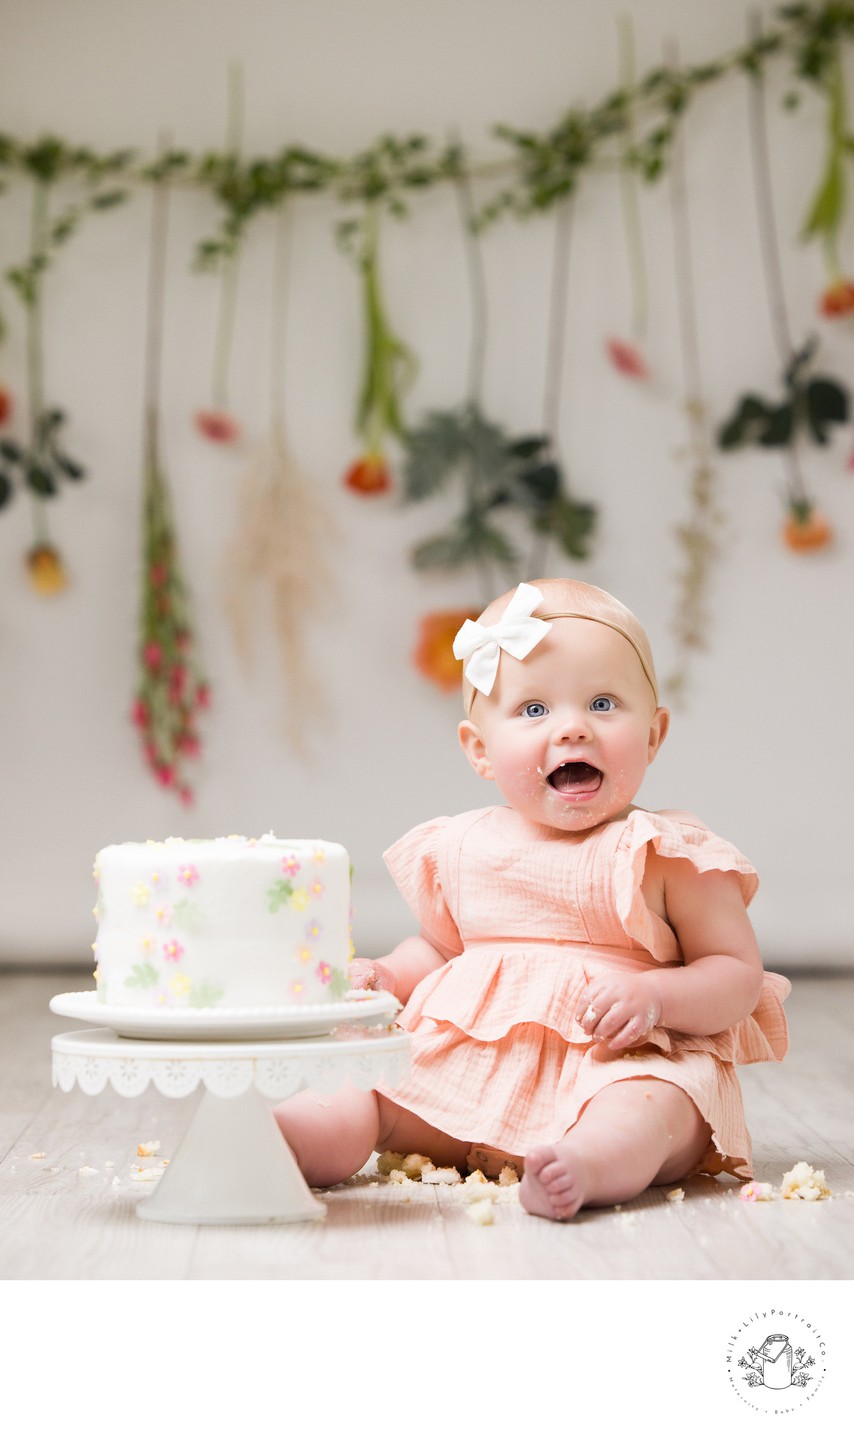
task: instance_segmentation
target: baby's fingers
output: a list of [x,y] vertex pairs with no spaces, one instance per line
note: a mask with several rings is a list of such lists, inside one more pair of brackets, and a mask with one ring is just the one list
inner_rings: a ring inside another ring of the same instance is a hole
[[349,980],[351,989],[372,989],[376,983],[376,970],[373,962],[357,958],[352,960],[349,969]]

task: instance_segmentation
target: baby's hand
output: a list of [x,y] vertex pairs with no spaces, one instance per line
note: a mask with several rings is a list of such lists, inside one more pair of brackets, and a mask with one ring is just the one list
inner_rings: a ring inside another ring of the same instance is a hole
[[619,1051],[636,1046],[656,1025],[661,1017],[662,1003],[648,975],[626,975],[598,980],[588,985],[581,999],[576,1017],[578,1023],[591,1038],[604,1043],[613,1050]]
[[381,990],[395,993],[394,976],[388,968],[379,961],[371,961],[360,958],[354,958],[350,964],[349,973],[350,985],[352,989]]

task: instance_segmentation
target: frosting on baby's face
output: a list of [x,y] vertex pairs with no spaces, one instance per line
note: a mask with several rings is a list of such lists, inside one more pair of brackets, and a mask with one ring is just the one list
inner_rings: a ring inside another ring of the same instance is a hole
[[482,777],[494,780],[507,803],[525,818],[553,829],[581,832],[628,813],[648,767],[664,739],[669,723],[669,711],[656,705],[652,689],[635,650],[625,637],[603,624],[585,618],[560,618],[528,657],[520,661],[503,652],[491,695],[476,694],[470,717],[459,726],[460,741],[472,766]]

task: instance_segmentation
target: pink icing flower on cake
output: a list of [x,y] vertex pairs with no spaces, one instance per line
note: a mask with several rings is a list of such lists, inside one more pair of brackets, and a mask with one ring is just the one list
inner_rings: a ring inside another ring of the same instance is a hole
[[321,960],[316,969],[317,976],[323,984],[328,984],[332,976],[332,967],[326,962]]
[[192,885],[198,881],[200,877],[196,866],[192,864],[181,865],[178,871],[178,882],[188,887],[192,887]]
[[323,884],[319,879],[315,879],[309,886],[309,892],[313,897],[320,898],[326,890]]
[[300,999],[303,997],[305,990],[305,985],[303,981],[298,979],[291,984],[290,991],[293,998]]
[[167,924],[171,922],[172,916],[172,906],[168,904],[162,904],[156,908],[154,912],[156,921],[161,924]]
[[178,962],[185,951],[183,947],[177,940],[173,939],[162,944],[164,957],[168,962]]
[[288,876],[293,877],[299,871],[301,866],[295,855],[291,854],[283,858],[281,862],[282,871]]
[[307,945],[298,949],[297,956],[301,963],[307,963],[311,961],[313,957],[313,950]]

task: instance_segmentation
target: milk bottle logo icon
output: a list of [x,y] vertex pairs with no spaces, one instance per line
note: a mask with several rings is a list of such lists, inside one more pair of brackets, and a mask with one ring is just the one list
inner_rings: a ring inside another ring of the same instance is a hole
[[814,1375],[810,1372],[816,1360],[800,1345],[794,1351],[788,1335],[784,1333],[772,1333],[767,1336],[760,1347],[749,1347],[745,1356],[739,1359],[739,1366],[746,1370],[744,1375],[745,1381],[752,1389],[761,1386],[767,1389],[781,1390],[791,1387],[800,1388],[812,1381]]
[[757,1357],[762,1360],[759,1368],[764,1386],[768,1388],[781,1389],[790,1386],[792,1380],[793,1360],[793,1351],[787,1334],[770,1334],[758,1351]]

